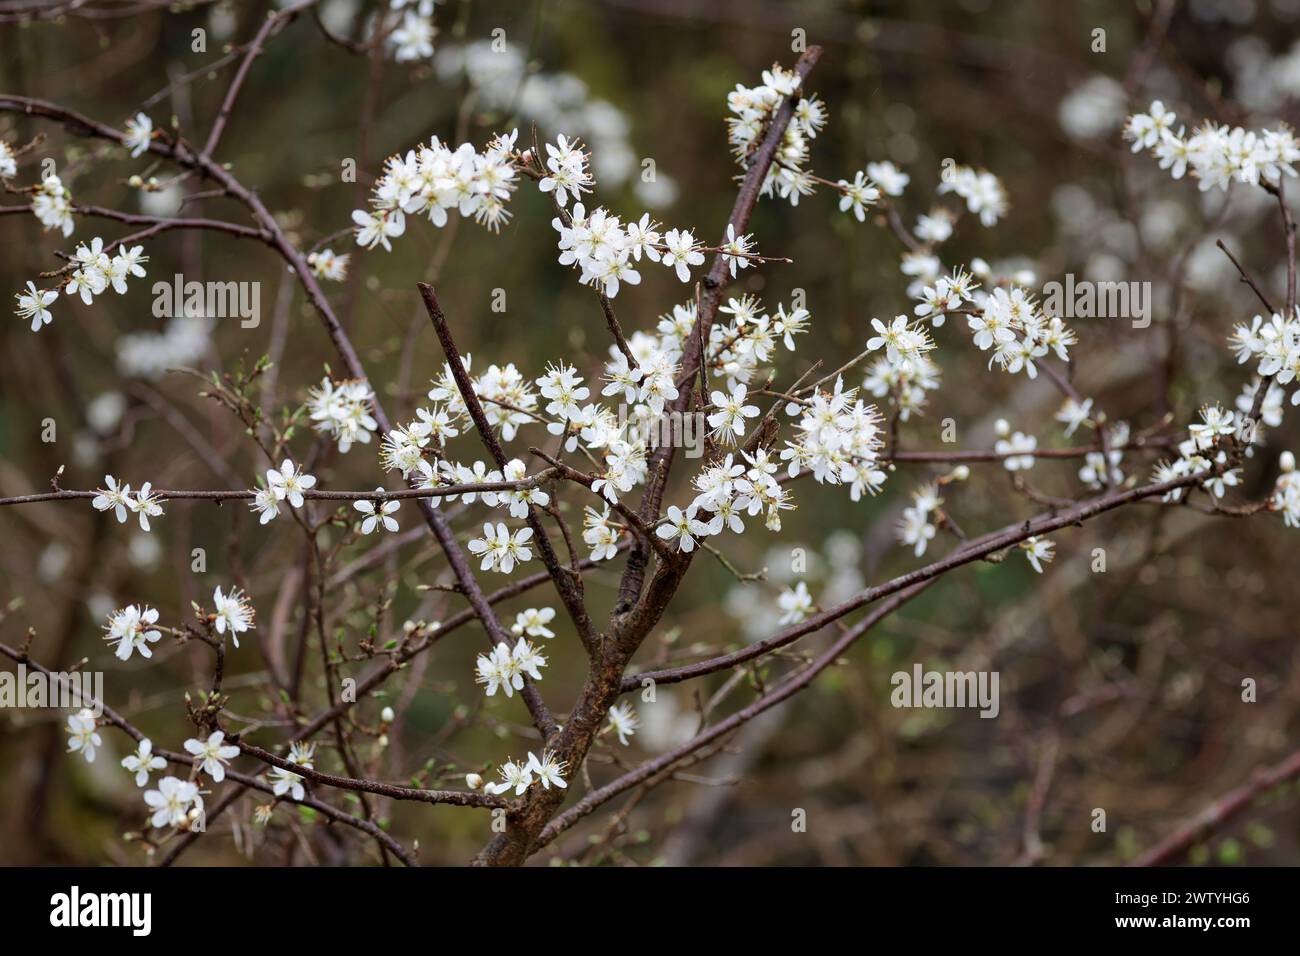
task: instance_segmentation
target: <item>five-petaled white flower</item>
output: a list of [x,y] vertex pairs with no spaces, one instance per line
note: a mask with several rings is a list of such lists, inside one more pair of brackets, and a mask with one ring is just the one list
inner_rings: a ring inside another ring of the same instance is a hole
[[865,221],[865,210],[876,204],[880,197],[880,191],[876,186],[862,171],[858,171],[853,182],[839,180],[837,184],[841,192],[839,207],[841,211],[852,211],[859,222]]
[[158,620],[159,612],[155,609],[143,605],[138,607],[133,604],[112,613],[105,628],[108,633],[105,639],[110,645],[116,645],[116,656],[121,660],[125,661],[129,659],[133,651],[138,650],[142,657],[149,658],[153,655],[149,645],[161,639],[161,632],[151,627]]
[[59,297],[58,289],[42,290],[37,288],[33,282],[29,280],[27,284],[27,291],[15,294],[18,301],[17,315],[24,320],[31,320],[31,331],[38,331],[45,324],[49,324],[53,318],[47,307]]
[[377,245],[382,245],[385,250],[391,251],[390,238],[402,235],[405,230],[405,216],[399,208],[381,212],[377,215],[360,210],[353,210],[352,218],[357,227],[356,240],[358,244],[366,248],[373,248]]
[[166,759],[152,752],[152,741],[148,738],[143,738],[139,743],[137,751],[121,760],[121,766],[134,774],[137,787],[143,787],[148,784],[150,772],[166,767]]
[[553,750],[544,750],[541,760],[530,750],[527,767],[527,771],[536,776],[546,790],[553,785],[561,789],[566,789],[567,785],[562,775],[567,766],[567,762],[559,760]]
[[694,550],[697,538],[703,538],[709,534],[709,526],[695,518],[698,508],[693,502],[684,513],[678,506],[670,506],[667,510],[666,523],[660,525],[656,530],[658,536],[666,540],[678,537],[678,547],[680,551],[689,553]]
[[304,492],[315,486],[316,478],[295,466],[291,460],[285,459],[278,470],[272,468],[266,472],[267,483],[277,500],[287,500],[294,508],[302,508],[304,500]]
[[137,514],[141,529],[147,532],[150,530],[149,518],[163,515],[163,510],[160,503],[162,499],[157,495],[151,492],[151,482],[145,482],[137,492],[134,499],[128,499],[128,507]]
[[690,267],[702,264],[705,260],[704,254],[698,250],[698,244],[691,231],[674,229],[666,233],[663,238],[666,249],[661,259],[662,264],[675,271],[680,281],[687,282],[691,279]]
[[80,752],[88,763],[93,763],[95,758],[95,748],[102,745],[102,741],[96,730],[96,717],[90,709],[83,709],[68,717],[67,730],[69,736],[68,752]]
[[813,602],[805,582],[799,581],[794,589],[787,588],[778,596],[778,606],[784,612],[777,622],[781,625],[798,623],[804,620],[813,606]]
[[511,629],[515,635],[524,635],[536,637],[552,638],[556,635],[546,625],[555,618],[556,612],[551,606],[541,608],[529,608],[518,613]]
[[97,495],[92,501],[92,507],[99,511],[114,510],[119,522],[123,523],[127,521],[128,510],[134,510],[130,497],[131,491],[129,484],[119,486],[113,475],[105,475],[106,489],[100,489]]
[[523,762],[517,763],[508,758],[498,771],[503,781],[485,784],[483,789],[487,794],[497,795],[513,789],[516,795],[522,794],[533,783],[533,775],[529,765]]
[[204,772],[208,774],[214,782],[222,782],[225,777],[225,765],[241,752],[237,746],[224,744],[224,732],[214,730],[204,742],[194,737],[184,741],[184,749],[194,756],[196,765]]
[[1037,573],[1043,574],[1042,564],[1051,562],[1054,558],[1054,544],[1051,540],[1037,536],[1031,536],[1019,544],[1030,564]]
[[414,11],[408,11],[403,14],[403,22],[389,35],[388,44],[394,50],[393,57],[398,63],[431,58],[434,53],[434,40],[437,30],[430,17]]
[[280,514],[279,501],[273,489],[269,487],[264,487],[257,490],[250,504],[250,509],[259,514],[259,523],[265,525]]
[[[399,530],[398,522],[390,516],[397,511],[400,505],[400,501],[391,499],[381,503],[367,499],[353,501],[353,508],[366,516],[361,524],[360,529],[363,534],[369,534],[376,530],[380,525],[391,533]],[[381,493],[385,490],[381,487],[374,490]]]
[[761,411],[757,406],[745,404],[748,389],[743,383],[737,385],[730,394],[720,391],[712,391],[711,396],[712,405],[718,410],[708,416],[707,421],[714,430],[715,435],[728,444],[734,444],[737,437],[745,434],[745,419],[757,417]]
[[153,121],[141,111],[133,118],[127,121],[122,143],[130,149],[132,158],[137,158],[149,149],[153,133]]
[[169,775],[160,781],[158,789],[146,791],[144,795],[145,802],[153,811],[151,822],[154,827],[179,826],[189,820],[191,804],[195,804],[200,811],[203,804],[196,784]]
[[308,255],[307,262],[316,276],[331,281],[343,281],[346,277],[348,264],[350,259],[349,254],[337,254],[327,248]]
[[228,629],[236,648],[240,647],[237,635],[253,627],[254,611],[240,588],[234,588],[224,595],[219,585],[213,592],[214,618],[213,624],[217,632],[224,635]]
[[[293,801],[302,801],[305,797],[305,790],[303,784],[303,776],[288,769],[276,766],[272,768],[270,776],[273,783],[273,794],[279,798],[288,794]],[[312,770],[315,745],[303,742],[293,742],[287,760],[291,763]]]
[[628,738],[634,735],[636,730],[640,725],[640,719],[631,705],[625,702],[620,702],[611,707],[607,716],[608,722],[607,729],[615,733],[621,745],[628,746]]

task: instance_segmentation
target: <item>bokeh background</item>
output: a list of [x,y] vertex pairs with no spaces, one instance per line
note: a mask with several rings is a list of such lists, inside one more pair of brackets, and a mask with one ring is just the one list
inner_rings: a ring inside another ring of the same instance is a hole
[[[219,152],[305,248],[346,229],[383,157],[432,136],[482,145],[497,129],[579,134],[593,148],[598,201],[625,215],[651,214],[714,240],[735,196],[724,124],[726,92],[791,54],[793,29],[826,48],[809,84],[831,111],[810,167],[832,180],[888,158],[911,175],[902,217],[929,211],[943,160],[989,168],[1007,185],[1012,209],[993,230],[963,218],[943,260],[1033,269],[1039,283],[1064,276],[1153,282],[1153,324],[1078,319],[1074,382],[1112,416],[1143,430],[1170,414],[1181,429],[1205,400],[1233,404],[1250,375],[1228,352],[1225,335],[1260,309],[1213,241],[1221,237],[1279,301],[1286,262],[1275,203],[1237,187],[1229,205],[1131,155],[1118,135],[1125,115],[1159,97],[1191,128],[1205,116],[1258,128],[1300,114],[1300,1],[1196,0],[1175,3],[1162,43],[1146,45],[1162,9],[1149,3],[761,2],[754,0],[445,0],[432,61],[376,64],[329,41],[309,16],[291,23],[256,62]],[[743,729],[724,751],[642,797],[617,820],[600,813],[537,858],[595,863],[965,865],[1022,862],[1086,865],[1126,862],[1213,800],[1295,749],[1300,732],[1295,533],[1269,515],[1242,521],[1144,504],[1057,535],[1058,559],[1040,579],[1020,559],[963,568],[876,628],[812,688]],[[172,366],[230,373],[267,355],[275,366],[255,387],[269,413],[298,405],[335,357],[300,289],[267,248],[224,236],[172,233],[148,242],[149,278],[88,308],[62,299],[39,335],[11,318],[0,347],[0,496],[43,490],[61,465],[64,488],[95,488],[105,472],[165,487],[246,487],[261,464],[237,423]],[[15,645],[34,627],[33,656],[65,667],[85,656],[105,674],[108,701],[172,750],[190,733],[183,696],[208,681],[207,649],[186,645],[122,665],[102,643],[106,611],[142,599],[177,623],[237,566],[248,576],[261,626],[292,635],[299,609],[279,599],[302,550],[296,536],[259,529],[244,509],[174,502],[149,536],[69,501],[0,512],[0,640]],[[530,378],[561,357],[593,377],[608,345],[595,298],[557,263],[547,198],[525,185],[499,237],[468,222],[441,231],[413,219],[394,251],[354,254],[349,281],[327,289],[395,419],[419,404],[442,359],[414,283],[433,280],[461,345],[479,363],[512,361]],[[136,15],[0,24],[0,81],[6,91],[55,101],[119,127],[140,109],[201,142],[232,74],[224,45],[248,40],[273,4],[189,3]],[[851,507],[844,492],[802,482],[781,534],[753,530],[727,551],[741,570],[768,569],[768,582],[740,585],[715,561],[697,560],[675,608],[638,660],[681,659],[773,632],[779,589],[801,577],[822,604],[918,564],[893,534],[910,489],[938,472],[913,465],[895,472],[881,496]],[[61,712],[0,712],[0,863],[144,863],[149,855],[121,836],[144,822],[141,796],[118,763],[128,742],[113,731],[93,766],[66,754]],[[795,260],[745,272],[737,286],[775,305],[804,289],[814,331],[782,366],[788,383],[815,357],[835,364],[862,349],[872,319],[908,310],[896,239],[877,222],[856,223],[825,189],[797,205],[765,200],[751,224],[761,252]],[[385,702],[402,714],[385,741],[362,735],[373,775],[434,785],[528,748],[519,708],[485,705],[470,676],[482,635],[467,627],[358,710],[372,731]],[[951,324],[938,335],[944,386],[902,431],[903,448],[939,448],[942,420],[956,421],[959,448],[989,447],[999,416],[1050,446],[1063,445],[1051,383],[989,372],[964,330]],[[445,563],[416,532],[367,572],[335,582],[331,622],[347,645],[458,609],[455,596],[416,587],[446,580]],[[126,182],[147,164],[35,120],[0,114],[0,135],[13,143],[49,137],[21,166],[20,182],[36,182],[38,159],[53,156],[76,201],[165,215],[205,185],[187,179],[143,196]],[[311,835],[316,824],[282,807],[270,828],[253,827],[248,797],[181,858],[184,863],[370,862],[370,848]],[[1300,793],[1281,787],[1183,857],[1199,865],[1300,863]],[[261,283],[262,325],[174,328],[152,315],[149,285],[173,275]],[[889,675],[913,664],[1001,672],[1001,716],[891,708]],[[601,744],[588,768],[597,783],[693,734],[717,681],[662,689],[628,750]],[[73,240],[43,233],[33,216],[0,216],[0,285],[15,291],[83,239],[123,235],[130,227],[80,217]],[[425,862],[463,863],[490,834],[479,812],[379,803],[396,837],[419,840]],[[998,465],[980,465],[947,503],[968,534],[1034,514]],[[624,328],[648,330],[685,292],[666,269],[651,269],[616,301]],[[227,662],[232,713],[246,719],[270,710],[256,643]],[[583,659],[573,632],[559,628],[543,690],[560,711],[579,689]],[[317,471],[332,488],[372,488],[379,478],[372,445],[322,459]],[[1267,494],[1280,450],[1298,444],[1288,419],[1249,464],[1242,497]],[[325,0],[321,19],[338,36],[359,37],[376,4]],[[1076,462],[1040,460],[1032,480],[1047,495],[1081,495]],[[235,202],[202,198],[185,212],[247,221]],[[596,612],[609,608],[616,570],[589,575]],[[806,574],[791,572],[790,553],[801,546],[812,556]],[[1151,459],[1131,456],[1122,470],[1145,481]],[[745,682],[709,718],[748,700]],[[305,695],[320,706],[319,674],[308,671]],[[543,601],[539,593],[506,605],[505,616]],[[206,549],[207,572],[190,572],[194,547]],[[191,52],[193,29],[207,30],[207,53]],[[1090,570],[1094,548],[1106,548],[1106,573]],[[1242,702],[1244,678],[1258,682],[1258,701]],[[362,171],[355,184],[339,177],[347,158]],[[293,443],[303,457],[316,447],[306,430]],[[807,832],[791,830],[794,809],[807,811]],[[44,419],[57,422],[57,441],[41,441]],[[1106,809],[1106,832],[1093,832],[1094,808]]]

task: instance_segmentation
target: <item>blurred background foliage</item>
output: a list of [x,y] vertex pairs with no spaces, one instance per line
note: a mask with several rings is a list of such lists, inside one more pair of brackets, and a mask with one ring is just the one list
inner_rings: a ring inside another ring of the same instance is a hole
[[[496,131],[579,134],[593,147],[598,201],[627,218],[643,212],[715,242],[735,197],[723,122],[727,92],[791,53],[792,29],[826,48],[808,86],[828,104],[831,124],[815,142],[811,169],[833,180],[888,158],[912,176],[900,206],[905,222],[930,209],[944,158],[994,170],[1010,192],[1011,213],[993,230],[964,217],[942,258],[1033,268],[1039,284],[1066,274],[1153,282],[1153,325],[1079,319],[1074,382],[1113,417],[1148,429],[1169,412],[1181,429],[1205,400],[1232,404],[1249,376],[1230,356],[1224,337],[1259,309],[1212,241],[1222,237],[1279,300],[1284,254],[1275,205],[1234,191],[1230,208],[1129,154],[1118,134],[1124,115],[1160,97],[1191,127],[1206,115],[1254,126],[1296,119],[1300,80],[1297,0],[1199,0],[1176,4],[1165,41],[1127,90],[1152,20],[1151,4],[716,0],[445,0],[432,62],[371,65],[299,17],[258,58],[219,151],[301,244],[354,252],[349,280],[328,291],[394,419],[407,419],[443,360],[414,288],[431,279],[474,369],[511,361],[530,379],[561,358],[593,378],[609,346],[597,302],[556,259],[549,200],[525,184],[499,237],[469,222],[440,231],[413,218],[392,253],[357,251],[345,233],[384,157],[433,136],[482,145]],[[746,727],[720,755],[649,793],[618,820],[599,813],[541,859],[680,864],[1091,864],[1124,862],[1217,796],[1295,748],[1300,721],[1293,535],[1272,518],[1238,521],[1146,504],[1057,535],[1058,560],[1038,579],[1020,558],[963,568],[888,619],[807,692]],[[237,424],[188,375],[141,368],[121,344],[170,342],[185,366],[230,374],[270,355],[275,368],[251,387],[270,415],[298,405],[335,359],[313,311],[270,250],[223,235],[170,233],[147,243],[149,278],[88,308],[64,299],[39,335],[12,319],[0,351],[0,495],[42,490],[61,465],[64,488],[96,488],[105,472],[163,487],[241,487],[264,466]],[[248,576],[261,627],[296,627],[298,608],[275,606],[302,550],[295,535],[262,530],[243,508],[172,502],[150,537],[70,502],[0,513],[1,599],[21,599],[0,624],[6,644],[35,628],[34,656],[65,667],[84,656],[106,673],[107,699],[172,750],[191,734],[182,696],[208,681],[206,648],[169,646],[151,661],[116,662],[98,632],[106,610],[144,599],[176,624],[237,571]],[[0,25],[4,89],[57,102],[119,127],[139,109],[201,143],[231,75],[224,51],[254,34],[269,3],[186,4],[130,17]],[[908,491],[939,472],[911,465],[893,474],[881,496],[850,507],[845,491],[800,482],[782,533],[753,530],[727,552],[742,572],[768,568],[768,582],[740,586],[715,560],[697,560],[673,613],[640,653],[639,663],[730,647],[776,629],[778,590],[801,577],[823,605],[919,563],[893,537]],[[760,252],[795,260],[746,271],[736,286],[774,306],[803,289],[814,325],[777,383],[790,383],[816,358],[833,367],[862,349],[871,320],[909,310],[896,239],[877,222],[856,223],[824,188],[796,206],[765,200],[751,222]],[[143,862],[147,856],[119,836],[143,823],[140,795],[118,764],[126,739],[111,731],[94,766],[64,755],[63,714],[0,714],[1,862]],[[466,628],[358,710],[374,775],[435,785],[528,749],[517,706],[484,701],[470,679],[481,636]],[[1071,444],[1051,417],[1060,399],[1049,383],[989,372],[961,326],[937,334],[944,386],[902,431],[902,448],[939,449],[941,422],[955,420],[958,448],[989,448],[998,416],[1050,447]],[[387,641],[409,619],[447,616],[460,599],[416,586],[447,581],[445,562],[415,533],[374,571],[331,586],[331,627],[351,651],[370,632]],[[167,215],[203,184],[187,180],[144,197],[126,181],[147,164],[49,125],[5,114],[0,133],[12,143],[48,135],[19,173],[35,183],[38,159],[52,156],[77,202]],[[151,314],[151,283],[174,275],[260,283],[263,322],[253,330],[225,320],[197,341],[160,340],[166,321]],[[190,863],[333,861],[298,837],[318,824],[282,806],[269,828],[254,829],[247,797],[182,859]],[[1300,816],[1292,784],[1192,851],[1195,863],[1300,862]],[[1001,672],[1002,714],[892,709],[888,676],[913,664]],[[662,689],[628,751],[602,743],[588,769],[596,783],[692,733],[717,680]],[[489,834],[481,812],[380,803],[395,836],[418,839],[425,862],[464,862]],[[86,237],[124,235],[131,227],[79,217],[73,240],[43,233],[31,216],[0,217],[0,272],[15,291]],[[973,480],[949,490],[948,508],[971,535],[1037,512],[996,465],[975,465]],[[379,480],[372,443],[339,456],[302,429],[292,443],[332,488],[369,488]],[[615,301],[624,328],[645,330],[689,292],[665,269],[651,267]],[[268,683],[255,642],[229,658],[230,711],[241,719],[268,712]],[[557,710],[577,692],[584,663],[574,634],[559,627],[543,689]],[[1297,430],[1286,421],[1249,465],[1243,495],[1263,496]],[[1040,459],[1031,479],[1047,495],[1082,495],[1075,462]],[[327,0],[321,17],[336,35],[358,36],[376,4]],[[595,615],[608,611],[616,569],[589,574]],[[202,198],[184,211],[246,221],[235,202]],[[378,709],[387,702],[402,714],[380,747]],[[504,605],[503,616],[547,602],[540,591]],[[712,715],[727,713],[751,694],[744,682]],[[1123,471],[1145,480],[1151,461],[1130,456]],[[1242,679],[1258,681],[1258,703],[1241,702]],[[325,699],[309,670],[309,714]],[[194,547],[206,549],[206,573],[190,572]],[[207,30],[207,53],[191,51],[194,29]],[[794,809],[807,810],[807,832],[791,832]],[[791,570],[796,548],[810,555],[806,574]],[[1107,810],[1107,831],[1092,831],[1093,808]],[[1106,573],[1090,570],[1095,548],[1106,549]],[[409,504],[400,510],[404,533],[419,525]],[[57,422],[57,442],[40,440],[45,418]],[[341,181],[346,159],[360,168],[357,183]],[[500,28],[509,53],[485,49]],[[324,743],[318,768],[338,764]]]

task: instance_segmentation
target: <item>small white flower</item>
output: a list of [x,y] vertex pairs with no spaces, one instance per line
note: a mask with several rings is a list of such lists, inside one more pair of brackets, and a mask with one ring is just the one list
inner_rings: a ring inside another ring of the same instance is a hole
[[36,332],[45,324],[49,324],[52,320],[52,315],[46,307],[58,298],[60,292],[56,289],[46,290],[39,290],[30,279],[27,284],[27,291],[17,293],[18,307],[16,314],[24,320],[31,320],[31,331]]
[[105,629],[108,633],[105,639],[110,645],[116,645],[116,655],[120,660],[127,661],[133,652],[137,650],[146,659],[153,655],[149,645],[160,640],[161,632],[150,627],[158,621],[159,613],[156,609],[145,606],[130,605],[111,614]]
[[1054,543],[1048,539],[1032,536],[1019,543],[1020,546],[1030,564],[1037,573],[1042,574],[1043,570],[1042,564],[1051,562],[1054,558]]
[[304,499],[303,493],[316,485],[316,478],[299,470],[288,458],[282,462],[279,470],[269,469],[266,474],[267,483],[278,501],[287,499],[294,508],[302,508]]
[[[369,534],[376,530],[380,525],[389,532],[395,532],[399,530],[398,522],[390,516],[397,511],[400,505],[400,501],[394,499],[386,501],[381,504],[367,499],[353,501],[353,508],[366,516],[361,524],[360,529],[363,534]],[[374,489],[378,492],[384,492],[383,487]]]
[[371,250],[377,245],[382,245],[386,251],[391,251],[390,239],[402,235],[405,230],[405,217],[400,209],[382,211],[377,215],[354,209],[352,218],[357,227],[356,240],[358,244]]
[[239,755],[240,751],[237,746],[224,744],[224,732],[215,730],[204,742],[194,737],[184,741],[184,749],[194,756],[196,765],[204,772],[208,774],[214,782],[222,782],[225,777],[225,766],[230,760]]
[[607,729],[615,733],[621,745],[628,746],[628,738],[634,735],[636,730],[640,725],[640,719],[631,705],[625,702],[621,702],[612,706],[607,714],[608,722]]
[[434,39],[437,32],[431,17],[412,11],[408,11],[403,14],[403,21],[391,34],[388,39],[388,44],[394,52],[393,57],[396,62],[406,62],[431,58],[434,53]]
[[1069,397],[1055,415],[1055,419],[1066,426],[1064,433],[1067,437],[1072,435],[1079,426],[1091,418],[1093,402],[1092,398],[1087,398],[1081,403]]
[[194,783],[181,780],[173,775],[162,779],[157,790],[146,791],[144,795],[145,803],[154,811],[150,820],[154,827],[179,826],[188,820],[190,804],[195,803],[202,808],[202,800]]
[[1005,469],[1012,472],[1031,469],[1035,462],[1036,438],[1020,432],[1011,433],[1009,424],[1000,418],[996,424],[997,432],[1002,438],[995,443],[995,453],[1004,456],[1003,462]]
[[[303,776],[281,767],[273,767],[270,776],[273,783],[273,794],[277,797],[282,797],[287,793],[293,801],[302,801],[305,797],[305,790],[303,784]],[[315,745],[301,742],[294,742],[287,758],[289,762],[309,769],[313,767],[313,761]]]
[[664,241],[666,248],[661,260],[663,265],[675,271],[680,281],[689,283],[691,276],[690,267],[703,264],[705,260],[704,254],[698,250],[698,244],[691,231],[674,229],[665,234]]
[[308,255],[307,262],[316,276],[330,281],[343,281],[346,277],[350,256],[346,254],[337,254],[327,248]]
[[545,789],[549,789],[553,785],[561,789],[567,788],[567,784],[562,775],[567,766],[567,762],[558,760],[553,750],[545,750],[540,760],[534,753],[530,751],[526,770],[537,777]]
[[143,738],[139,743],[137,752],[126,757],[121,761],[121,765],[130,772],[134,774],[137,787],[143,787],[148,784],[150,772],[166,767],[166,760],[162,757],[152,753],[152,741],[148,738]]
[[734,224],[729,223],[727,229],[727,236],[722,248],[722,255],[729,268],[732,279],[736,277],[738,269],[742,270],[752,265],[750,257],[753,251],[753,243],[752,236],[744,234],[737,236]]
[[499,783],[489,783],[484,786],[484,792],[494,795],[500,794],[513,789],[516,795],[520,795],[533,783],[533,776],[530,766],[524,763],[516,763],[511,759],[507,759],[498,772],[503,780]]
[[805,582],[799,581],[794,589],[786,589],[778,596],[778,606],[784,612],[777,623],[783,625],[794,624],[803,621],[813,606],[813,602]]
[[902,195],[910,180],[910,176],[898,170],[891,161],[868,163],[866,167],[866,175],[878,185],[881,190],[888,195],[896,197]]
[[698,508],[693,502],[684,513],[678,506],[671,506],[667,509],[666,522],[656,529],[657,536],[666,540],[677,538],[679,551],[688,553],[694,550],[697,538],[707,537],[710,527],[695,518]]
[[132,158],[137,158],[148,150],[153,133],[153,122],[148,116],[141,112],[127,122],[122,143],[130,149]]
[[95,748],[101,746],[102,741],[96,730],[96,717],[90,709],[83,709],[68,717],[67,730],[69,736],[68,752],[80,752],[88,763],[94,763]]
[[115,478],[111,475],[105,475],[106,489],[99,489],[99,493],[92,501],[92,507],[99,511],[114,510],[119,522],[126,523],[128,510],[133,510],[130,497],[131,490],[129,485],[125,484],[119,487]]
[[253,628],[254,612],[247,598],[238,587],[223,595],[220,585],[213,592],[214,618],[214,627],[219,634],[225,634],[228,629],[235,647],[239,647],[238,634]]
[[488,655],[479,655],[476,659],[476,682],[485,686],[485,696],[493,697],[498,689],[503,689],[507,697],[512,697],[514,690],[523,688],[523,679],[509,646],[504,643],[498,643]]
[[541,680],[542,676],[539,669],[547,664],[545,656],[530,642],[525,638],[521,637],[511,651],[511,655],[517,672],[528,675],[534,680]]
[[524,635],[535,637],[553,638],[555,634],[546,625],[555,618],[556,612],[551,606],[541,608],[529,608],[518,613],[511,629],[515,635]]
[[250,509],[260,514],[259,524],[265,525],[280,514],[279,501],[273,489],[268,486],[257,490],[254,497],[250,503]]
[[718,410],[708,416],[707,421],[714,430],[716,436],[728,444],[734,444],[737,438],[745,433],[745,419],[757,417],[761,412],[757,406],[745,404],[747,393],[747,387],[743,383],[736,385],[735,390],[728,394],[721,391],[713,391],[710,396],[712,405]]
[[868,179],[862,171],[858,171],[853,182],[839,180],[837,184],[841,192],[839,207],[840,211],[852,211],[859,222],[865,221],[865,210],[876,204],[880,197],[880,192],[875,183]]
[[150,531],[149,518],[163,515],[163,510],[160,503],[161,499],[151,492],[151,482],[145,482],[137,492],[135,499],[128,499],[128,507],[138,515],[140,528],[146,532]]

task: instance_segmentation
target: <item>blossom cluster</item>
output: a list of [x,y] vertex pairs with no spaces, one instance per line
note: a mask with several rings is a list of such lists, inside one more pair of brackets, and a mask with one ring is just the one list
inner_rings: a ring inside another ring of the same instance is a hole
[[133,493],[128,483],[119,485],[113,475],[105,475],[105,488],[98,489],[91,503],[93,508],[98,511],[113,511],[120,523],[126,523],[129,512],[137,515],[141,529],[147,532],[151,529],[149,518],[163,515],[160,496],[153,492],[151,482],[145,482],[138,490]]
[[[775,114],[784,102],[799,91],[802,81],[797,74],[774,64],[771,69],[763,71],[759,85],[750,88],[740,84],[728,95],[727,106],[732,115],[727,121],[729,143],[737,162],[745,168],[764,136]],[[827,113],[824,103],[814,96],[809,98],[802,97],[795,103],[793,117],[785,130],[761,190],[763,196],[778,194],[796,206],[800,197],[814,191],[815,180],[805,166],[810,158],[811,142],[826,124]]]
[[[111,257],[104,249],[103,239],[95,236],[90,245],[79,244],[72,258],[71,274],[61,289],[69,296],[78,295],[86,305],[93,304],[94,298],[111,287],[119,294],[127,292],[127,279],[132,276],[143,277],[147,274],[142,264],[148,261],[140,245],[122,249]],[[53,320],[47,307],[61,294],[59,289],[40,290],[29,280],[26,291],[17,294],[19,318],[31,321],[31,330],[35,332]]]
[[520,637],[513,646],[503,641],[495,645],[489,655],[478,655],[476,662],[476,682],[484,685],[486,696],[494,696],[499,687],[507,697],[513,696],[514,690],[523,690],[525,674],[535,680],[542,680],[540,669],[547,664],[546,657],[526,637]]
[[[1188,476],[1207,474],[1206,480],[1202,484],[1215,498],[1222,498],[1226,493],[1226,489],[1237,485],[1241,478],[1240,468],[1227,468],[1228,450],[1223,446],[1224,440],[1236,437],[1238,430],[1235,413],[1215,404],[1207,404],[1200,409],[1201,421],[1189,426],[1189,438],[1178,444],[1179,457],[1171,461],[1161,460],[1153,470],[1153,480],[1162,483]],[[1164,501],[1180,501],[1185,495],[1188,487],[1182,486],[1165,493]]]
[[361,380],[347,380],[335,383],[327,375],[319,386],[309,390],[307,406],[314,428],[319,432],[334,438],[341,453],[347,453],[355,442],[369,444],[372,433],[379,427],[372,415],[374,394],[368,382]]
[[[1284,317],[1281,313],[1274,313],[1266,322],[1261,315],[1254,316],[1249,325],[1237,324],[1229,340],[1230,345],[1241,365],[1256,360],[1256,372],[1263,378],[1271,378],[1280,388],[1296,382],[1300,374],[1300,305],[1293,315]],[[1300,404],[1300,388],[1291,395],[1291,405]]]
[[1280,457],[1280,471],[1270,503],[1273,509],[1282,513],[1285,524],[1289,527],[1300,527],[1300,473],[1296,469],[1296,463],[1294,453],[1285,450]]
[[948,167],[943,176],[937,190],[939,194],[952,193],[965,200],[968,212],[978,216],[984,226],[993,227],[1008,209],[1008,200],[1005,188],[994,174],[986,170],[957,165]]
[[792,478],[808,470],[818,483],[849,485],[850,499],[857,502],[865,491],[869,496],[878,493],[887,477],[881,466],[880,452],[883,447],[883,419],[876,407],[866,403],[858,396],[856,387],[845,389],[842,377],[837,377],[832,390],[817,389],[803,404],[787,403],[786,413],[798,419],[795,425],[797,438],[786,441],[780,456],[787,464],[788,475]]
[[530,750],[527,761],[518,762],[508,759],[499,769],[501,781],[483,785],[484,791],[495,796],[513,790],[516,796],[521,795],[536,782],[540,782],[548,790],[553,786],[563,789],[568,787],[563,775],[568,763],[559,759],[552,750],[544,750],[540,759]]
[[1257,185],[1262,181],[1276,184],[1283,174],[1293,177],[1297,174],[1292,164],[1300,159],[1300,142],[1288,128],[1249,130],[1206,121],[1189,136],[1181,125],[1174,133],[1177,114],[1166,109],[1162,101],[1156,99],[1145,113],[1136,113],[1129,117],[1124,128],[1124,137],[1131,141],[1133,153],[1147,148],[1158,161],[1161,169],[1167,169],[1175,180],[1182,178],[1189,168],[1198,181],[1200,190],[1205,191],[1217,187],[1225,192],[1232,182]]
[[59,230],[65,238],[71,236],[74,230],[71,193],[58,175],[51,174],[44,177],[33,195],[32,210],[46,231]]
[[371,194],[371,211],[355,210],[352,215],[358,245],[372,249],[378,245],[391,251],[390,240],[405,233],[405,215],[425,215],[437,228],[445,225],[452,209],[495,231],[510,217],[506,205],[516,186],[517,174],[512,156],[517,135],[515,131],[494,138],[481,153],[465,142],[453,150],[434,136],[430,143],[386,159],[383,173],[376,181]]
[[254,497],[249,507],[260,515],[260,524],[266,524],[280,514],[280,504],[286,501],[294,508],[302,508],[305,501],[304,493],[316,486],[317,479],[286,457],[278,469],[268,469],[265,474],[265,485],[254,492]]

